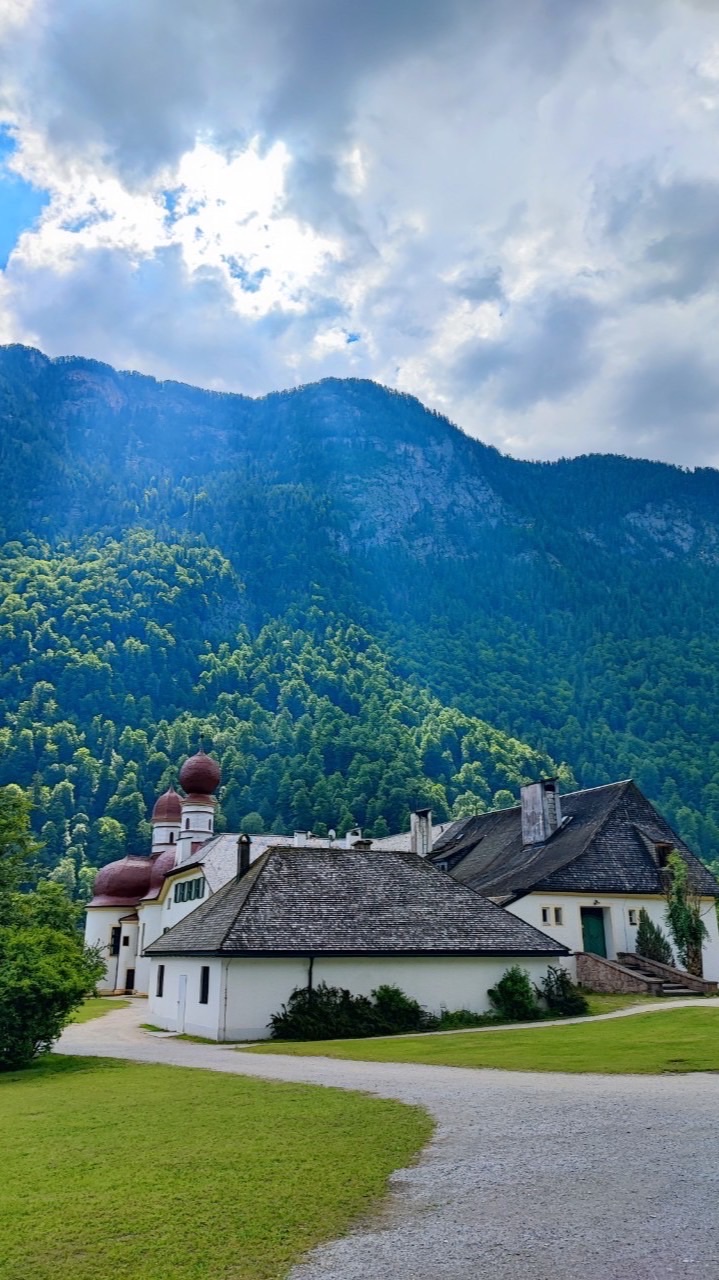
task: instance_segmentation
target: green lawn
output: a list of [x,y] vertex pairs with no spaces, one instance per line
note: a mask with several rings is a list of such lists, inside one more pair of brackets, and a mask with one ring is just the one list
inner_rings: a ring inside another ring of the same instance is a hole
[[101,1016],[113,1010],[128,1007],[129,1001],[115,997],[93,997],[86,1000],[76,1011],[71,1020],[75,1023],[83,1023]]
[[672,997],[658,997],[641,994],[619,994],[585,993],[588,1000],[590,1015],[598,1015],[613,1012],[637,1005],[651,1005],[660,1004],[665,1005],[672,1000]]
[[25,1071],[0,1076],[0,1126],[3,1160],[3,1212],[0,1216],[0,1272],[4,1280],[190,1280],[269,1280],[285,1276],[300,1255],[318,1242],[340,1235],[383,1194],[390,1171],[409,1163],[431,1134],[430,1118],[421,1109],[340,1090],[272,1083],[206,1071],[51,1055]]
[[420,1036],[293,1043],[269,1042],[238,1052],[277,1053],[379,1061],[411,1062],[465,1067],[536,1071],[619,1073],[657,1073],[719,1070],[719,1009],[681,1008],[666,1012],[648,1013],[602,1022],[586,1022],[563,1026],[540,1026],[525,1030],[482,1031]]

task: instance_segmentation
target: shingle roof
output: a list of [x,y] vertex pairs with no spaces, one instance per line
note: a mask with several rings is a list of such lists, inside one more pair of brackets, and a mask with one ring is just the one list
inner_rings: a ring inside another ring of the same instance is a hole
[[[377,850],[385,849],[393,851],[411,851],[411,844],[412,834],[410,830],[397,835],[372,839],[372,849]],[[446,822],[432,825],[432,839],[434,845],[453,823]]]
[[521,806],[461,820],[442,836],[432,851],[432,860],[444,862],[453,877],[483,894],[507,903],[533,890],[664,894],[661,872],[653,856],[654,843],[669,841],[688,862],[695,883],[706,896],[719,895],[719,884],[701,862],[676,835],[630,779],[614,784],[572,793],[560,797],[564,824],[544,845],[524,847],[521,839]]
[[428,861],[408,852],[290,846],[269,848],[240,880],[233,880],[148,947],[147,955],[190,954],[415,954],[561,955],[567,948],[439,871]]
[[[217,834],[205,842],[173,870],[177,873],[191,866],[202,865],[210,891],[214,893],[237,875],[237,844],[239,832]],[[293,837],[273,834],[251,835],[251,859],[253,863],[269,846],[293,845]]]

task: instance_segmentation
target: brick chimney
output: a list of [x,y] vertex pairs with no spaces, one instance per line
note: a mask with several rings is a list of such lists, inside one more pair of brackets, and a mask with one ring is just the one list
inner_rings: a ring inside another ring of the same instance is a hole
[[538,782],[521,787],[521,820],[523,845],[535,845],[545,843],[562,824],[561,807],[557,779],[544,779]]
[[431,853],[433,845],[432,828],[432,812],[430,808],[416,810],[411,815],[410,838],[410,851],[422,857],[426,857]]

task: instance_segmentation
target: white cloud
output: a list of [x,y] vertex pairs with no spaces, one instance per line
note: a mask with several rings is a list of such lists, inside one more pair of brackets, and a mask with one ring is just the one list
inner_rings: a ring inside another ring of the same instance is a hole
[[5,68],[0,106],[18,138],[17,170],[52,195],[37,227],[25,232],[11,257],[0,292],[3,337],[34,341],[52,354],[74,351],[166,376],[255,393],[329,374],[368,375],[419,395],[489,442],[524,455],[547,456],[606,447],[698,463],[716,460],[707,338],[719,324],[719,163],[715,147],[719,21],[715,6],[668,0],[633,6],[617,0],[519,0],[511,7],[480,0],[366,0],[176,0],[170,23],[162,0],[64,0],[63,5],[0,0]]

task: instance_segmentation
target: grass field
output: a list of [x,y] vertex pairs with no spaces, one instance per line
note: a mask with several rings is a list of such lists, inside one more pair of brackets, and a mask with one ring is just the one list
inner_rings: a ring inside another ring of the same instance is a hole
[[657,997],[640,994],[618,994],[586,993],[589,1006],[589,1011],[592,1016],[608,1013],[639,1005],[666,1005],[672,1002],[673,997]]
[[279,1084],[210,1072],[106,1060],[48,1056],[29,1070],[0,1076],[0,1130],[3,1136],[3,1212],[0,1216],[0,1272],[4,1280],[175,1280],[272,1280],[285,1276],[294,1261],[317,1242],[342,1234],[353,1220],[383,1194],[390,1171],[407,1164],[431,1134],[431,1122],[423,1110],[354,1093],[316,1087]]
[[93,997],[86,1000],[76,1011],[71,1020],[75,1023],[83,1023],[99,1017],[113,1010],[120,1009],[128,1006],[130,1001],[115,997]]
[[670,1011],[644,1014],[600,1022],[586,1022],[563,1026],[540,1026],[525,1030],[480,1031],[434,1035],[296,1043],[267,1042],[240,1052],[290,1054],[376,1061],[407,1062],[477,1068],[497,1068],[510,1070],[644,1074],[719,1070],[719,1009],[681,1008]]

